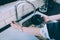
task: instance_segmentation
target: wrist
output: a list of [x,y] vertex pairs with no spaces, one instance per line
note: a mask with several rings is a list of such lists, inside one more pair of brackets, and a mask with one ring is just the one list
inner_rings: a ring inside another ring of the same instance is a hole
[[23,27],[22,28],[21,26],[20,31],[23,32]]
[[48,21],[52,21],[53,20],[51,16],[50,15]]

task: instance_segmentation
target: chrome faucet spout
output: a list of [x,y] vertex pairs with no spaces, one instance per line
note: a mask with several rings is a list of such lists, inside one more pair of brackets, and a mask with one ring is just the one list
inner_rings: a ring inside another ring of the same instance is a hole
[[[19,3],[15,6],[16,18],[16,20],[19,20],[18,15],[18,11],[17,7],[21,4],[23,3],[27,3],[31,5],[32,5],[32,6],[34,10],[34,14],[36,12],[36,8],[35,8],[34,4],[33,4],[30,2],[26,0],[23,1]],[[22,11],[24,11],[24,8],[22,8]]]

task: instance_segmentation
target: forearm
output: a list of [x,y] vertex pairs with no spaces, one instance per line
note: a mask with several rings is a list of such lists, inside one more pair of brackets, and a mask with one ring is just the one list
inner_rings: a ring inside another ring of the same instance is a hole
[[23,32],[35,35],[36,36],[40,38],[38,39],[45,40],[47,39],[43,37],[40,33],[40,28],[28,27],[23,27],[22,30],[23,28]]
[[32,34],[38,36],[40,35],[40,28],[28,27],[22,27],[23,31],[24,32]]
[[40,28],[32,27],[32,25],[29,27],[23,27],[14,22],[15,23],[11,23],[11,26],[15,28],[16,29],[20,30],[20,31],[28,33],[33,34],[37,36],[41,35],[40,34]]
[[49,16],[49,20],[60,20],[60,14],[56,15]]

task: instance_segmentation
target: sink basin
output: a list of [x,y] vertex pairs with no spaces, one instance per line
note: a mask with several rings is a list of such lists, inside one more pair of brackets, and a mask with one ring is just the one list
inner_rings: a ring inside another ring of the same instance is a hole
[[33,24],[35,25],[39,25],[44,21],[42,17],[42,15],[45,15],[41,13],[37,11],[37,12],[32,14],[27,17],[26,17],[18,23],[23,26],[28,27]]

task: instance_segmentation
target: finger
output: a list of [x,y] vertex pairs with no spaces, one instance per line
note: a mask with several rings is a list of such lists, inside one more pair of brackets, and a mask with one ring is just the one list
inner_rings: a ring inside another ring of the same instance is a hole
[[18,24],[14,21],[13,21],[10,23],[16,24]]

